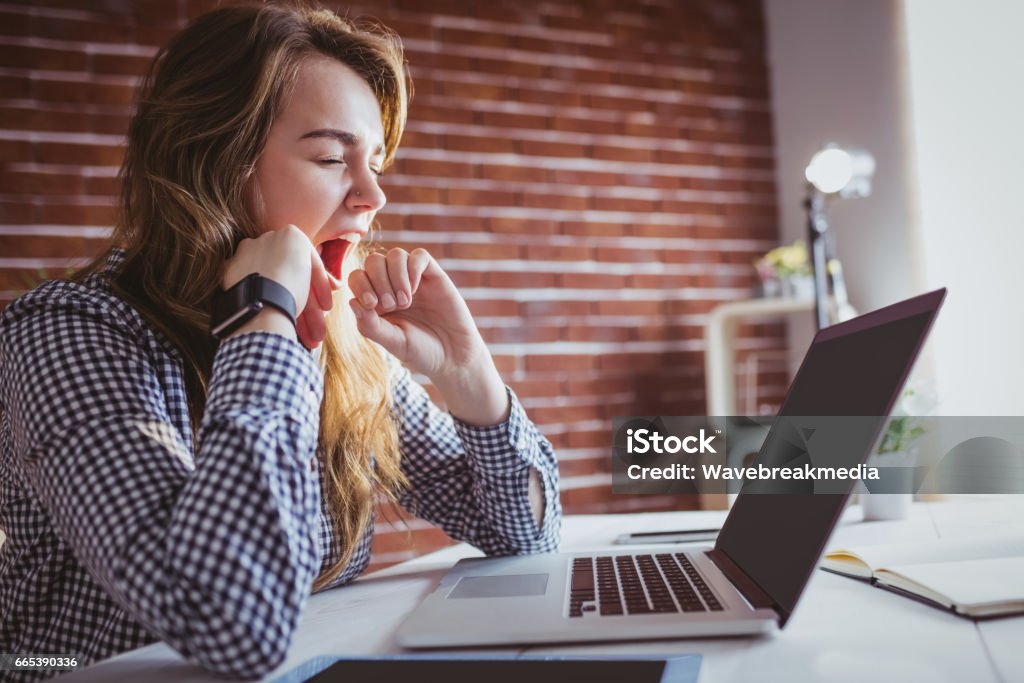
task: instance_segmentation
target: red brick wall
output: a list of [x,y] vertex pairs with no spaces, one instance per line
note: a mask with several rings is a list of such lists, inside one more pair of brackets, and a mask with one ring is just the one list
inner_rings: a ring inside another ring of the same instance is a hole
[[[559,453],[566,511],[587,512],[694,507],[693,499],[612,497],[609,487],[609,424],[615,414],[704,414],[703,322],[717,302],[747,297],[754,282],[753,259],[776,244],[778,236],[770,107],[761,4],[746,0],[648,0],[628,3],[599,0],[522,0],[481,3],[464,0],[370,0],[349,6],[351,15],[372,14],[398,31],[405,41],[416,89],[400,158],[384,180],[390,203],[380,219],[386,243],[430,248],[460,286],[505,377]],[[97,250],[113,219],[117,171],[135,83],[159,44],[213,3],[196,0],[52,0],[0,5],[0,307],[42,278],[55,277]],[[758,404],[777,404],[786,381],[784,367],[785,338],[781,322],[742,327],[740,351],[770,359],[758,365]],[[443,535],[414,523],[411,537],[382,523],[375,551],[378,566],[444,543]]]

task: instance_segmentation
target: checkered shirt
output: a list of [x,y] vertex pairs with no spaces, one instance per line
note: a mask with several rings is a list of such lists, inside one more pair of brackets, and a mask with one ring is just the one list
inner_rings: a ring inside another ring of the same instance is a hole
[[[267,332],[248,333],[224,341],[216,352],[206,406],[196,443],[192,440],[180,354],[127,303],[109,293],[106,277],[123,261],[124,251],[113,250],[104,269],[81,284],[52,280],[12,302],[0,315],[0,527],[8,536],[0,551],[0,652],[32,654],[72,653],[90,663],[159,639],[209,670],[237,678],[262,675],[283,662],[315,577],[342,553],[328,521],[316,451],[324,377],[312,354],[298,342]],[[407,370],[394,361],[393,392],[404,470],[412,485],[400,500],[406,509],[493,556],[557,550],[561,519],[556,461],[551,445],[537,430],[510,389],[511,415],[505,423],[491,427],[472,427],[439,410]],[[346,569],[331,587],[361,575],[369,563],[372,521]],[[545,499],[544,522],[538,530],[528,499],[529,469],[539,472]],[[57,672],[3,672],[14,680],[34,680]]]

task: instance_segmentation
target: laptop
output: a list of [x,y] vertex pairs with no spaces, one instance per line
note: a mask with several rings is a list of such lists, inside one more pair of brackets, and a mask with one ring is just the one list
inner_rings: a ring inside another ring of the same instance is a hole
[[[682,549],[666,545],[592,552],[466,559],[457,563],[403,623],[397,634],[398,644],[411,648],[451,647],[748,635],[770,632],[786,626],[841,515],[855,481],[843,493],[739,493],[713,548]],[[780,407],[779,416],[878,416],[877,425],[855,438],[864,443],[847,444],[851,467],[865,462],[930,330],[947,290],[941,288],[818,331]],[[774,420],[757,460],[772,463],[773,432],[782,420]]]

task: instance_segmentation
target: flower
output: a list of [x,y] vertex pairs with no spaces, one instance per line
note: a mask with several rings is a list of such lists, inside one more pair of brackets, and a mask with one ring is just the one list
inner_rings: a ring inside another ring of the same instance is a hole
[[796,275],[807,275],[811,272],[805,244],[802,240],[797,240],[793,244],[778,247],[770,251],[755,262],[755,267],[762,280],[773,279],[782,279]]

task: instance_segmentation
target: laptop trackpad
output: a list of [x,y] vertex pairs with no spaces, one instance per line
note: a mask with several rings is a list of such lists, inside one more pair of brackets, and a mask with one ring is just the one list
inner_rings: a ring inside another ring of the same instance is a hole
[[521,575],[481,576],[463,577],[448,596],[449,599],[458,598],[483,598],[537,596],[545,593],[549,574],[527,574]]

